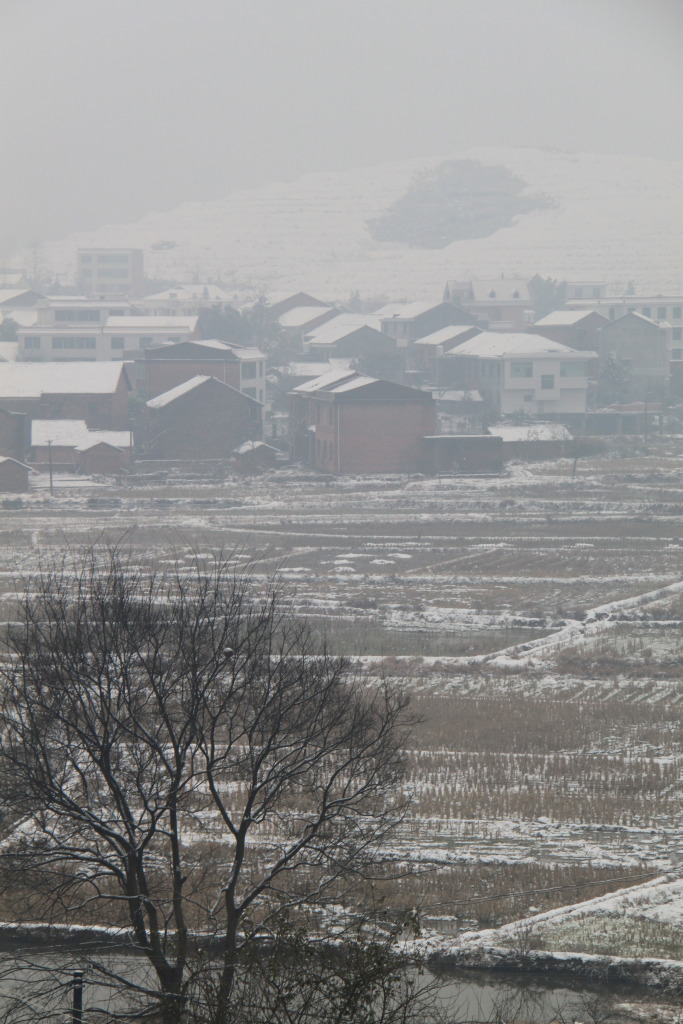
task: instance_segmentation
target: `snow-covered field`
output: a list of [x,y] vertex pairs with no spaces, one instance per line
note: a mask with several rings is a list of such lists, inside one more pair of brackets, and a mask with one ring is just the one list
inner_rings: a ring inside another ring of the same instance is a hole
[[[525,149],[477,149],[428,160],[375,166],[342,172],[309,174],[296,181],[233,194],[215,202],[188,202],[169,212],[152,212],[134,224],[104,226],[46,246],[46,268],[63,276],[74,272],[76,248],[87,246],[132,246],[144,249],[147,276],[187,281],[220,279],[238,301],[263,292],[306,290],[329,300],[345,300],[356,290],[364,297],[382,296],[394,299],[439,299],[447,278],[529,277],[535,273],[560,279],[604,281],[617,290],[635,280],[640,292],[679,290],[681,283],[682,174],[680,164],[643,158]],[[550,201],[547,207],[516,217],[512,225],[485,238],[456,241],[442,249],[430,250],[373,241],[366,225],[403,195],[417,172],[437,166],[443,159],[478,159],[483,165],[503,166],[527,183],[526,194],[542,194]]]
[[[257,573],[281,572],[294,608],[328,631],[331,649],[354,655],[370,680],[382,673],[411,688],[422,722],[414,733],[408,786],[414,808],[394,846],[394,858],[414,870],[390,898],[395,906],[419,904],[442,930],[492,927],[595,897],[632,882],[646,882],[642,902],[599,902],[565,918],[543,918],[536,929],[553,948],[617,949],[621,916],[635,916],[628,947],[661,956],[683,914],[683,887],[677,879],[683,859],[682,818],[683,568],[683,437],[652,442],[649,455],[616,453],[580,462],[573,480],[571,460],[511,466],[509,474],[496,479],[395,477],[326,480],[295,470],[209,484],[177,477],[155,485],[96,483],[57,478],[54,499],[43,484],[22,499],[5,499],[0,520],[2,611],[10,615],[17,574],[29,570],[49,548],[126,534],[132,547],[163,560],[221,546],[257,562]],[[650,885],[649,875],[668,878]]]

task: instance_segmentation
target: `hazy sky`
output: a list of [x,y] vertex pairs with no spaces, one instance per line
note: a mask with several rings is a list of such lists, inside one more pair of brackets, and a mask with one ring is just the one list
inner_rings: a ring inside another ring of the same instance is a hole
[[26,244],[172,207],[183,201],[216,199],[233,190],[298,177],[301,173],[446,154],[473,145],[515,145],[683,158],[681,67],[683,0],[0,0],[0,256]]

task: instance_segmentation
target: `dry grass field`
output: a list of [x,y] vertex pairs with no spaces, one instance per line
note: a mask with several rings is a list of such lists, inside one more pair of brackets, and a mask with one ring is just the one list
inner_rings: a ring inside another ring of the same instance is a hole
[[[393,908],[417,905],[439,929],[499,925],[529,913],[599,895],[626,883],[613,880],[672,870],[683,855],[682,800],[683,593],[675,589],[683,574],[683,438],[661,438],[647,447],[622,440],[603,456],[581,461],[573,479],[571,460],[511,466],[503,478],[390,478],[325,480],[292,468],[257,478],[210,483],[176,476],[155,484],[110,484],[58,478],[53,499],[43,484],[25,498],[4,500],[0,522],[1,614],[11,616],[17,579],[49,551],[98,539],[120,540],[162,564],[222,546],[263,575],[279,571],[293,609],[325,632],[332,651],[356,657],[369,682],[383,675],[410,689],[421,722],[412,735],[407,790],[412,799],[410,815],[392,851],[405,878],[383,885],[383,896]],[[621,605],[596,615],[594,610],[615,602]]]

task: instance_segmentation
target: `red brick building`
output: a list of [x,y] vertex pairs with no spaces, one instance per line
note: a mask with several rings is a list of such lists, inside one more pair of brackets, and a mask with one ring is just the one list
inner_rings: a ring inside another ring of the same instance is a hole
[[136,430],[136,447],[142,450],[146,457],[156,459],[228,458],[234,449],[246,440],[259,439],[261,432],[261,403],[211,376],[199,375],[146,402],[145,414]]
[[430,393],[391,382],[372,378],[359,373],[327,375],[300,387],[293,396],[295,417],[292,428],[310,438],[308,460],[318,470],[333,474],[415,472],[424,468],[424,436],[436,433],[435,403]]
[[121,448],[104,441],[100,441],[93,444],[76,449],[76,465],[78,472],[87,475],[101,475],[105,476],[116,475],[127,469],[131,461],[131,453],[129,448]]
[[235,345],[218,340],[186,341],[150,348],[145,353],[143,394],[149,399],[165,392],[197,376],[210,376],[262,402],[265,396],[265,355],[256,348]]

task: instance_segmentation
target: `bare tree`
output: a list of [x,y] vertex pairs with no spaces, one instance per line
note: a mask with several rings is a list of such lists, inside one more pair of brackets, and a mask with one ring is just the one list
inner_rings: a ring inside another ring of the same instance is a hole
[[[142,958],[143,968],[127,971],[119,958],[89,957],[101,983],[126,992],[124,1020],[135,1011],[169,1024],[195,1019],[217,1024],[240,1019],[237,1010],[253,983],[255,962],[280,941],[282,920],[297,921],[311,907],[324,921],[332,903],[344,904],[350,885],[376,871],[388,833],[401,814],[406,697],[386,687],[365,688],[353,676],[348,661],[331,656],[290,611],[276,581],[266,581],[259,590],[223,556],[175,563],[168,572],[144,568],[116,549],[91,549],[79,555],[70,553],[36,573],[26,584],[17,620],[5,630],[2,684],[0,787],[11,799],[16,826],[2,846],[3,872],[26,919],[119,926]],[[302,989],[288,1008],[253,1020],[314,1020],[294,1014]],[[402,997],[395,986],[386,1007],[398,1007]],[[365,996],[376,1002],[380,990],[367,984]],[[309,999],[320,998],[320,986],[309,985]],[[348,1014],[339,1021],[371,1019]]]

